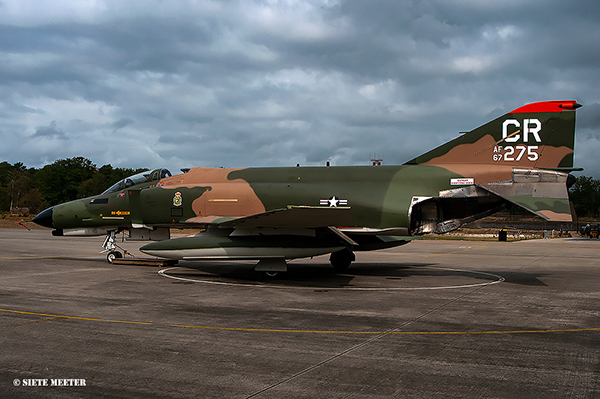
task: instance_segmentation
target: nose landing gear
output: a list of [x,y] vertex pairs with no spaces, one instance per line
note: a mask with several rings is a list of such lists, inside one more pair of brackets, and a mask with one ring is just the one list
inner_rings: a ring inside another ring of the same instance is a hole
[[[129,252],[125,249],[116,244],[116,231],[112,231],[108,233],[106,238],[102,246],[105,249],[100,253],[107,253],[107,262],[112,264],[115,259],[123,258],[124,255],[132,258],[135,256]],[[119,249],[123,252],[116,250]]]

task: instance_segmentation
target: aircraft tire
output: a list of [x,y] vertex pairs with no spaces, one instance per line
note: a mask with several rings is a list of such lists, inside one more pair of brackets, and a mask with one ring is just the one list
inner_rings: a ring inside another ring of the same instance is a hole
[[118,251],[112,251],[107,254],[107,262],[112,264],[114,260],[114,259],[121,258],[124,256]]
[[347,269],[356,258],[354,253],[347,249],[332,253],[330,256],[330,263],[335,270],[342,271]]

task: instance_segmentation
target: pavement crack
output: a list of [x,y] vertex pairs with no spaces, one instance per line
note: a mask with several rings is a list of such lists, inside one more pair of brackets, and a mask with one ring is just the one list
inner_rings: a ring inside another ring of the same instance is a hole
[[372,337],[343,351],[337,353],[324,360],[302,370],[292,375],[247,396],[246,399],[252,398],[271,390],[304,375],[320,367],[368,345],[389,335],[400,331],[409,325],[426,317],[444,308],[469,296],[492,284],[491,283],[487,285],[477,287],[464,294],[460,295],[441,304],[393,328]]

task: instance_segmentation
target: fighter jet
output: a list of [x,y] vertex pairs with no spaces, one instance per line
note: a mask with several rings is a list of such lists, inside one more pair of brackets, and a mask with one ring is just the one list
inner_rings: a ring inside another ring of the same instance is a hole
[[[575,179],[569,172],[580,169],[573,167],[575,123],[575,110],[581,106],[574,100],[533,102],[520,107],[401,165],[391,166],[291,167],[265,168],[217,168],[195,167],[173,176],[166,168],[146,172],[124,179],[99,195],[54,206],[38,214],[33,221],[43,226],[51,227],[55,236],[86,235],[107,235],[103,246],[109,261],[122,256],[116,245],[116,233],[127,232],[130,239],[158,241],[140,247],[141,252],[160,258],[183,260],[257,260],[256,270],[272,273],[286,270],[286,260],[329,254],[332,267],[344,271],[355,259],[354,252],[376,250],[405,244],[427,233],[445,233],[456,229],[465,223],[490,215],[513,204],[549,221],[572,221],[567,188]],[[170,238],[171,228],[195,228],[199,233],[184,237]]]

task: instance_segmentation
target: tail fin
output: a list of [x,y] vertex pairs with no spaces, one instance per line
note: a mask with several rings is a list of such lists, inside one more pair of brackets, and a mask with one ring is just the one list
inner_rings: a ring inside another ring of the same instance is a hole
[[548,169],[562,171],[573,171],[573,159],[575,124],[575,110],[581,106],[574,100],[549,101],[527,104],[432,150],[406,163],[409,164],[424,164],[442,166],[453,164],[481,164],[539,169]]
[[[487,192],[496,198],[521,207],[549,221],[572,221],[567,188],[568,171],[581,170],[573,168],[575,121],[575,110],[582,105],[573,100],[532,103],[521,107],[432,150],[406,163],[428,165],[445,169],[457,178],[450,180],[451,185],[472,185],[470,197],[475,197],[477,201],[488,201],[481,192]],[[449,189],[447,196],[452,196],[455,190]],[[436,231],[445,228],[438,223]],[[464,192],[463,188],[458,188],[459,194]]]

